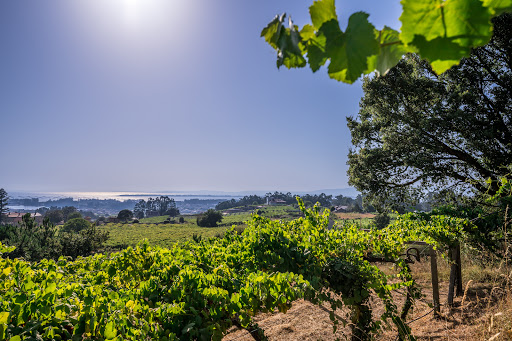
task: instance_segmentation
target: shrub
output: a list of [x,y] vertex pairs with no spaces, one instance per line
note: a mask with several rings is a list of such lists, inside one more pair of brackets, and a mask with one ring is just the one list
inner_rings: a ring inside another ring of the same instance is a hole
[[201,227],[218,227],[217,223],[221,222],[223,217],[221,212],[213,210],[214,209],[209,209],[202,215],[198,217],[197,218],[197,225]]
[[125,222],[133,218],[133,212],[127,209],[124,209],[119,212],[117,217],[120,221],[124,221]]
[[[81,218],[76,218],[67,222],[67,231],[63,228],[61,232],[51,223],[49,219],[45,219],[42,225],[37,224],[29,213],[22,217],[22,222],[16,226],[11,225],[0,228],[0,238],[10,246],[15,246],[14,251],[4,255],[10,258],[22,258],[32,261],[38,261],[42,259],[57,259],[61,256],[70,256],[74,258],[78,256],[86,256],[102,247],[105,242],[108,238],[108,232],[103,232],[96,230],[95,226]],[[75,225],[73,221],[80,221],[83,220],[88,224],[83,229],[81,223]],[[77,233],[74,229],[80,229]]]
[[88,221],[82,218],[75,218],[67,221],[63,226],[62,230],[65,232],[79,232],[82,230],[89,228],[91,225]]

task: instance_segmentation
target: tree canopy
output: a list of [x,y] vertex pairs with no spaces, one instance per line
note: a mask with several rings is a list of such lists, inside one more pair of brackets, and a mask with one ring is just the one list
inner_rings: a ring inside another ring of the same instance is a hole
[[144,199],[137,202],[134,208],[134,214],[137,219],[152,216],[160,216],[165,215],[176,216],[180,214],[179,209],[177,209],[176,203],[174,199],[167,196],[161,196],[154,199],[152,198],[148,198],[147,203]]
[[462,59],[461,64],[438,76],[428,63],[415,55],[409,55],[398,63],[386,76],[364,79],[364,93],[357,118],[349,117],[348,122],[354,147],[349,154],[349,183],[371,197],[389,201],[403,201],[422,191],[439,191],[450,189],[458,191],[494,194],[498,191],[500,178],[510,172],[509,167],[512,163],[512,29],[512,15],[506,14],[494,19],[495,24],[494,35],[489,44],[473,50],[469,58]]
[[221,222],[223,217],[221,212],[211,209],[209,209],[200,216],[197,217],[197,225],[201,227],[217,227],[217,223]]
[[7,192],[2,188],[0,188],[0,223],[1,223],[3,219],[3,215],[7,213],[8,211],[7,204],[8,206],[8,200],[9,198]]
[[119,211],[117,218],[122,221],[126,221],[132,219],[133,217],[133,212],[127,209],[126,209]]
[[430,61],[435,72],[441,73],[458,63],[460,59],[469,55],[471,48],[481,46],[488,42],[492,33],[491,18],[505,11],[512,11],[512,0],[401,0],[403,11],[399,19],[402,23],[401,32],[386,26],[378,30],[368,20],[368,14],[363,12],[354,13],[349,18],[348,25],[344,31],[340,27],[335,6],[335,0],[317,0],[309,8],[311,23],[300,29],[294,24],[289,16],[287,28],[285,22],[286,14],[278,15],[262,30],[261,35],[277,52],[277,66],[292,68],[304,67],[308,64],[314,73],[327,63],[329,76],[335,80],[352,83],[362,75],[374,72],[384,74],[399,61],[406,52],[418,52],[421,57]]
[[75,218],[68,220],[63,226],[63,231],[68,232],[79,232],[86,229],[90,227],[92,225],[86,219],[80,218]]

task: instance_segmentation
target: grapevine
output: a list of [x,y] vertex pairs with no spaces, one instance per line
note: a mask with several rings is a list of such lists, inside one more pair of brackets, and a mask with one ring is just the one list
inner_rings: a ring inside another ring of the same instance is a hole
[[[74,339],[127,340],[158,339],[162,340],[221,339],[232,325],[248,328],[254,325],[252,318],[260,312],[287,311],[295,300],[303,298],[315,303],[330,302],[332,310],[346,307],[352,311],[348,323],[352,323],[354,335],[369,337],[380,331],[382,320],[396,324],[404,338],[412,338],[403,316],[392,299],[391,292],[402,287],[415,288],[407,263],[400,257],[406,242],[412,238],[420,238],[439,247],[463,236],[461,225],[466,222],[442,217],[423,222],[405,218],[384,230],[366,232],[349,225],[329,230],[329,212],[320,213],[318,207],[307,211],[299,200],[305,216],[290,222],[274,221],[255,215],[241,235],[232,229],[222,238],[180,243],[168,249],[152,247],[145,242],[117,253],[80,257],[73,261],[63,258],[32,263],[19,259],[0,258],[0,340],[19,340],[33,338],[60,340]],[[395,261],[400,272],[399,281],[393,280],[368,261],[368,255],[379,255]],[[372,295],[381,299],[386,309],[379,319],[373,319],[369,299]],[[0,245],[0,252],[10,252],[5,246]],[[336,330],[338,321],[331,315]]]

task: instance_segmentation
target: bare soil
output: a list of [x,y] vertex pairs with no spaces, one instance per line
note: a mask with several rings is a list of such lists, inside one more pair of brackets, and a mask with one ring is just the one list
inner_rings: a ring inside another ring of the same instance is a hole
[[358,219],[373,218],[377,215],[370,213],[361,213],[350,212],[346,213],[334,213],[338,219]]
[[[413,308],[409,313],[407,320],[414,336],[419,340],[512,340],[512,330],[510,324],[504,326],[505,320],[508,324],[512,318],[510,290],[505,290],[502,284],[492,283],[479,283],[472,281],[465,283],[465,297],[456,297],[452,307],[447,306],[448,281],[440,281],[441,303],[441,313],[439,318],[434,317],[432,306],[432,293],[430,277],[424,274],[425,264],[417,266],[417,272],[418,276],[417,281],[422,288],[423,297],[415,302]],[[351,335],[349,326],[344,327],[341,323],[337,332],[333,334],[333,325],[329,317],[330,309],[328,305],[318,306],[304,300],[300,300],[293,303],[292,307],[286,314],[277,312],[257,315],[255,321],[264,331],[269,340],[325,340],[350,339]],[[225,337],[224,341],[249,341],[254,340],[248,330],[239,330],[234,326]],[[397,329],[391,326],[376,337],[377,340],[393,341],[397,340]],[[374,298],[371,303],[374,314],[378,316],[382,313],[383,305]],[[404,293],[396,292],[395,300],[400,310],[405,298]],[[335,315],[340,319],[347,318],[347,310],[337,310]]]

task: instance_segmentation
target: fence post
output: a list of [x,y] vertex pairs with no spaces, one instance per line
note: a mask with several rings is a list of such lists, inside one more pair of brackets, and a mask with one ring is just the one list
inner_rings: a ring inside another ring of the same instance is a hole
[[461,250],[460,243],[457,243],[457,245],[455,249],[455,262],[457,266],[456,275],[456,296],[462,296],[463,294],[462,282],[461,261]]
[[451,263],[450,272],[449,288],[448,295],[448,305],[451,306],[453,305],[455,286],[457,279],[457,270],[456,257],[457,259],[456,252],[456,247],[451,246],[448,252],[450,263]]
[[432,246],[430,246],[430,255],[431,267],[432,281],[433,297],[434,313],[434,317],[439,317],[440,313],[439,289],[438,273],[437,262],[437,256],[436,252]]

